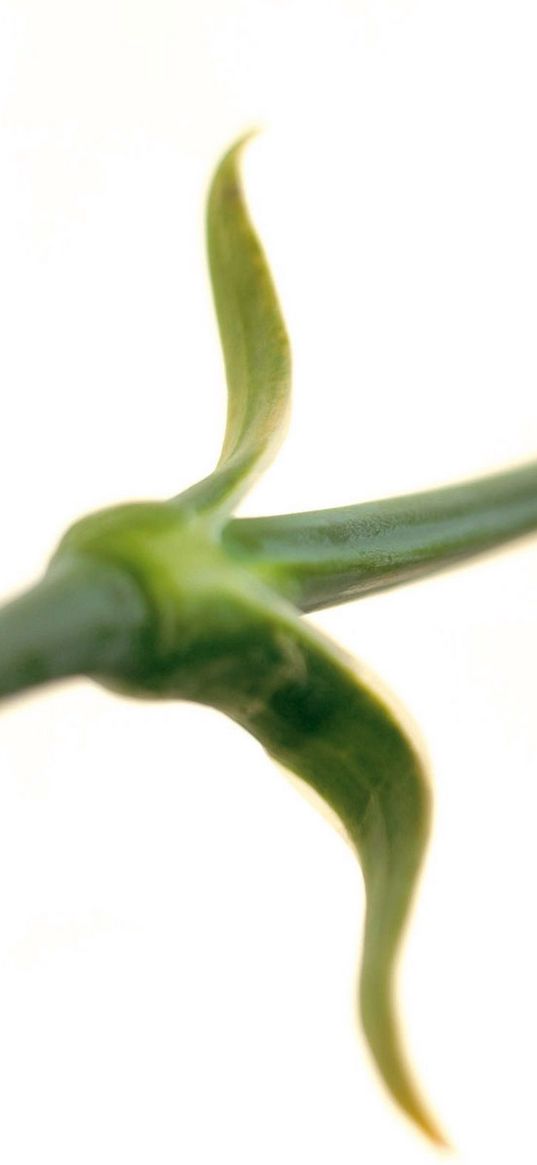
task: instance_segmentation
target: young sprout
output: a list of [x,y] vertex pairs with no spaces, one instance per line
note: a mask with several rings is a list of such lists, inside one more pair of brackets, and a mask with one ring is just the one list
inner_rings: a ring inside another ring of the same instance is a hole
[[123,504],[81,519],[65,534],[39,583],[0,610],[0,697],[64,677],[82,675],[115,690],[135,696],[196,701],[222,710],[256,737],[272,757],[312,786],[337,814],[360,861],[366,889],[366,912],[358,1000],[364,1032],[381,1077],[399,1107],[438,1145],[446,1142],[414,1081],[401,1040],[396,1009],[395,974],[401,938],[429,834],[430,794],[423,762],[415,743],[369,675],[299,615],[406,582],[443,568],[537,528],[537,464],[460,485],[404,497],[322,511],[248,519],[233,519],[234,508],[275,454],[284,434],[290,389],[290,345],[266,261],[244,204],[238,170],[242,139],[222,159],[210,188],[207,219],[210,269],[226,369],[229,408],[222,453],[213,473],[170,501]]

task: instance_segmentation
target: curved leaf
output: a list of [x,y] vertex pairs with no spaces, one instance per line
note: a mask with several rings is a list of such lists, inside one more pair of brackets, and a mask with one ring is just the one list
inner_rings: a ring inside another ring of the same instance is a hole
[[216,471],[181,496],[199,511],[209,509],[229,512],[276,453],[284,434],[288,410],[291,365],[289,342],[267,262],[245,205],[239,174],[239,157],[248,135],[231,148],[218,166],[209,194],[207,214],[208,255],[217,316],[224,354],[228,391],[228,415],[223,447]]
[[430,797],[422,762],[412,741],[368,677],[332,643],[297,616],[291,607],[251,583],[239,594],[228,594],[222,607],[224,638],[218,647],[214,628],[207,628],[207,649],[197,653],[197,677],[191,665],[183,695],[217,707],[243,726],[261,742],[271,756],[309,784],[339,816],[361,861],[367,901],[360,986],[360,1009],[366,1037],[382,1077],[398,1105],[437,1143],[446,1143],[414,1084],[399,1035],[394,990],[396,959],[429,831]]

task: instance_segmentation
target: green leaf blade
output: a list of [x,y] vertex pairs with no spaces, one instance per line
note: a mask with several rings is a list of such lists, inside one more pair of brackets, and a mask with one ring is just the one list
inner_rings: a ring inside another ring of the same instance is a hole
[[416,1087],[400,1036],[395,989],[399,950],[429,834],[430,822],[430,795],[424,766],[414,744],[370,679],[331,642],[299,618],[291,607],[250,582],[236,596],[226,617],[226,634],[231,636],[227,646],[221,641],[216,670],[214,645],[217,637],[212,633],[213,650],[207,656],[204,672],[186,695],[219,708],[254,735],[274,759],[312,787],[339,817],[359,858],[363,872],[367,901],[360,986],[360,1012],[368,1043],[383,1081],[402,1110],[437,1144],[447,1143]]
[[269,517],[232,519],[223,533],[228,551],[305,612],[342,603],[410,582],[459,564],[537,531],[537,463],[533,462],[502,472],[433,490],[325,510]]
[[[423,767],[411,743],[385,706],[328,644],[307,638],[308,678],[293,713],[289,692],[281,697],[276,718],[273,709],[265,718],[261,729],[268,752],[314,788],[339,816],[360,859],[366,891],[366,913],[359,989],[360,1011],[364,1032],[381,1077],[398,1105],[435,1143],[446,1143],[416,1086],[401,1039],[397,1014],[395,976],[400,944],[429,833],[430,801]],[[329,704],[326,722],[320,710],[321,701]],[[325,726],[320,730],[313,729],[317,714]],[[290,742],[290,725],[297,729],[297,740]],[[302,736],[301,726],[310,720],[310,732]]]
[[276,453],[285,432],[289,405],[291,366],[289,341],[268,265],[245,203],[239,171],[239,161],[243,148],[252,135],[248,135],[231,148],[220,163],[210,188],[207,212],[207,239],[210,271],[219,329],[223,348],[228,390],[228,413],[222,452],[215,472],[181,496],[195,503],[197,510],[211,509],[229,513]]

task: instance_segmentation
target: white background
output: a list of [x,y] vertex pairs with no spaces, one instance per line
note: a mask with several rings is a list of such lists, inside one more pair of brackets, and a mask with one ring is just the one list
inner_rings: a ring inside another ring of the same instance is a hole
[[[204,259],[203,202],[210,173],[225,146],[254,123],[266,126],[244,159],[247,194],[273,268],[294,345],[294,414],[285,448],[242,512],[261,513],[333,505],[432,486],[524,461],[537,449],[537,258],[535,137],[537,21],[533,3],[486,0],[196,0],[0,0],[0,230],[2,594],[13,593],[40,572],[64,527],[84,512],[121,500],[172,495],[209,470],[217,455],[225,417],[224,384]],[[363,899],[359,867],[340,837],[244,733],[209,709],[125,702],[80,680],[3,707],[0,723],[0,1158],[10,1165],[208,1162],[426,1165],[439,1157],[397,1113],[378,1083],[356,1025],[354,999]],[[536,959],[533,949],[537,738],[535,691],[537,544],[529,540],[513,549],[442,577],[316,616],[314,621],[379,672],[416,720],[431,762],[436,801],[435,831],[401,970],[401,1005],[415,1068],[463,1163],[535,1162]]]

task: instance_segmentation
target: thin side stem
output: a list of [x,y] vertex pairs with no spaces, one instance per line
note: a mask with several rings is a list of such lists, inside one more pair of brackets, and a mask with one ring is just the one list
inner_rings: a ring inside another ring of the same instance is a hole
[[439,571],[537,530],[537,461],[514,469],[468,482],[425,492],[335,509],[260,518],[235,519],[225,528],[224,539],[227,548],[303,611],[311,611],[353,600]]

